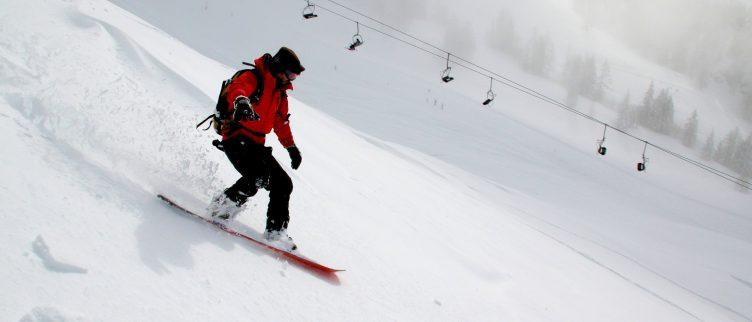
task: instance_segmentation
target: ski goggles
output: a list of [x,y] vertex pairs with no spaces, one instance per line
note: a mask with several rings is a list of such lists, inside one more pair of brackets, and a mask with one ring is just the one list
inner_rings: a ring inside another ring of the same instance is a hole
[[291,72],[292,71],[285,71],[285,74],[288,80],[290,81],[294,81],[299,75],[299,74]]

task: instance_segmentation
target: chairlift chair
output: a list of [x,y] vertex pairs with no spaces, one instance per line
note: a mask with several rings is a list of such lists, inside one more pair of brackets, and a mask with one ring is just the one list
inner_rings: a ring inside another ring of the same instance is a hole
[[495,94],[491,91],[490,90],[487,94],[487,99],[481,104],[486,105],[488,105],[494,100],[495,96]]
[[306,19],[309,19],[318,17],[319,16],[315,14],[315,5],[310,3],[310,0],[307,5],[303,10],[302,12],[302,16]]
[[441,79],[446,83],[451,82],[449,81],[455,80],[453,79],[455,78],[450,75],[451,71],[451,67],[449,66],[451,53],[447,53],[447,56],[446,67],[442,72],[442,77]]
[[451,67],[447,67],[442,73],[442,80],[446,83],[450,82],[450,81],[454,80],[454,77],[450,76],[451,71]]
[[604,144],[606,140],[606,133],[608,126],[607,124],[604,124],[604,130],[602,139],[601,139],[597,141],[599,145],[597,152],[601,155],[606,155],[607,151],[607,149],[604,145]]
[[303,8],[303,18],[309,19],[318,17],[320,15],[315,14],[314,12],[316,9],[316,7],[310,4]]
[[352,39],[353,39],[351,44],[349,45],[348,49],[352,51],[354,51],[357,47],[361,46],[364,42],[362,36],[358,34],[354,35]]
[[481,104],[484,105],[488,105],[495,99],[496,95],[493,91],[493,79],[491,76],[491,83],[488,91],[487,92],[487,99]]
[[358,47],[365,43],[364,42],[363,37],[360,35],[359,30],[359,22],[356,22],[356,32],[353,36],[352,38],[352,42],[348,47],[349,50],[352,51],[356,50],[357,46]]
[[645,155],[648,143],[646,140],[642,156],[642,162],[637,163],[637,170],[640,172],[646,170],[646,165],[648,161],[648,159]]

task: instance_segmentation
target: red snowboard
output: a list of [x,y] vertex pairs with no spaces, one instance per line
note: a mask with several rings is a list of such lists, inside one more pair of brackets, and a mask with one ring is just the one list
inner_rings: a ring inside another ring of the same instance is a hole
[[255,246],[272,254],[284,259],[293,264],[324,279],[328,282],[339,285],[339,280],[335,272],[344,271],[342,270],[329,268],[301,256],[273,247],[251,237],[235,230],[227,226],[220,222],[216,222],[199,215],[179,205],[164,195],[159,194],[158,197],[169,205],[196,219],[199,219],[215,227],[232,235],[239,237],[248,241]]

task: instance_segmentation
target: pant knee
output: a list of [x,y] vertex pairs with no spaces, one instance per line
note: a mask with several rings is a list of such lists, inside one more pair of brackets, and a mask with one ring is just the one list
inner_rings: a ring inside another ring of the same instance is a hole
[[237,181],[234,185],[226,189],[224,192],[227,197],[234,201],[242,204],[250,197],[254,196],[258,190],[252,182],[252,181],[247,178],[243,177]]
[[293,185],[292,181],[290,177],[286,175],[282,176],[280,176],[273,182],[272,183],[272,190],[276,193],[284,194],[288,195],[292,193],[293,189]]

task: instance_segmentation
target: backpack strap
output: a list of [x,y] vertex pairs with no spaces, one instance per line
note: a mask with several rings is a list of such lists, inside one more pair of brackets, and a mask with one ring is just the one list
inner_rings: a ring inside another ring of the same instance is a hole
[[257,103],[260,99],[260,97],[263,92],[264,85],[263,78],[258,70],[254,64],[246,62],[242,62],[242,64],[248,66],[253,67],[250,69],[242,70],[235,74],[232,79],[238,76],[241,72],[248,71],[252,72],[256,78],[256,89],[253,94],[248,99],[253,103]]
[[257,103],[262,95],[264,86],[263,78],[260,73],[253,64],[243,62],[244,64],[255,68],[252,69],[243,69],[238,71],[229,79],[223,81],[219,93],[215,110],[215,114],[219,117],[217,118],[224,120],[228,118],[227,112],[229,108],[226,98],[226,91],[230,84],[239,76],[247,72],[252,72],[256,79],[256,88],[253,94],[248,99],[253,103]]
[[[223,81],[220,90],[215,112],[207,117],[195,127],[198,128],[206,122],[211,120],[210,126],[206,130],[214,125],[216,132],[221,135],[221,127],[218,126],[221,122],[229,119],[228,113],[229,108],[226,98],[226,91],[230,84],[239,76],[247,72],[252,72],[256,80],[256,87],[254,92],[249,97],[250,103],[255,104],[259,102],[264,89],[264,85],[263,78],[259,70],[252,63],[243,62],[243,64],[254,68],[251,69],[243,69],[238,71],[229,79]],[[255,135],[265,136],[265,134],[256,132],[249,129],[236,122],[231,122],[234,128],[230,131],[234,131],[239,128],[243,128]]]
[[252,72],[256,78],[256,88],[254,92],[249,98],[250,102],[253,103],[258,103],[263,92],[264,86],[264,82],[259,70],[255,68],[254,69],[250,69],[250,72]]
[[237,71],[230,79],[224,81],[221,88],[220,95],[217,106],[218,108],[218,111],[227,111],[227,104],[225,99],[227,87],[237,78],[243,74],[247,72],[251,72],[256,79],[256,88],[254,92],[249,96],[249,100],[253,103],[257,103],[260,99],[263,92],[264,86],[263,78],[258,69],[255,68],[251,69],[245,69]]

